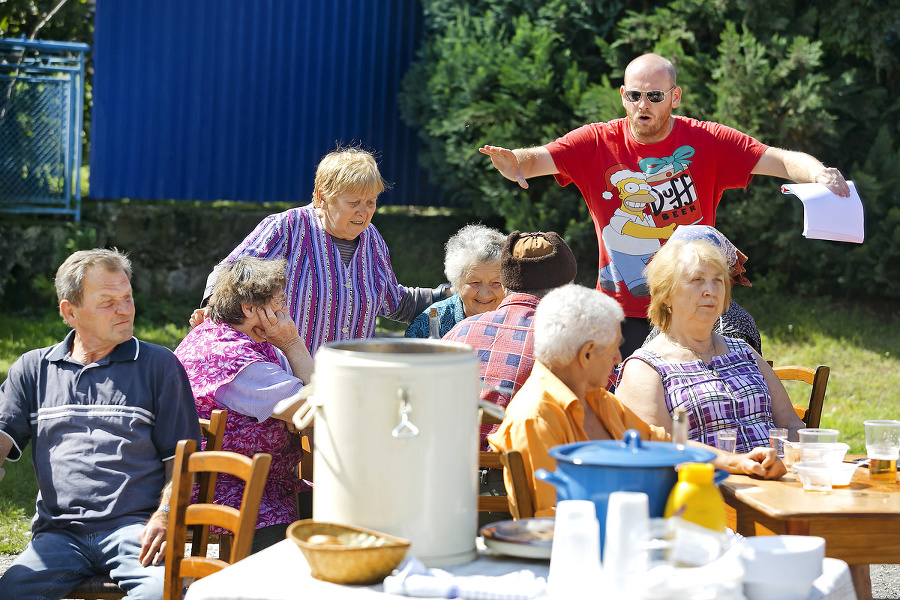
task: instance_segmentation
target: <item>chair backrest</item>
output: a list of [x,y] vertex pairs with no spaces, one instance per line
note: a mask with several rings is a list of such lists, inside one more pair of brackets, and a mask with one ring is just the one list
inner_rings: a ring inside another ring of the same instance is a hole
[[[213,525],[234,532],[234,538],[230,563],[236,562],[249,555],[255,530],[262,495],[271,462],[271,454],[259,453],[250,458],[233,452],[219,451],[196,452],[196,440],[181,440],[177,446],[172,478],[172,490],[167,537],[164,600],[181,600],[185,578],[201,578],[218,571],[227,566],[229,562],[204,556],[186,556],[184,551],[188,525]],[[202,472],[225,473],[244,480],[245,486],[240,509],[209,503],[191,504],[193,476]]]
[[812,386],[808,406],[794,405],[794,410],[808,428],[819,428],[830,370],[829,366],[820,366],[814,370],[807,366],[788,366],[772,367],[781,381],[802,381]]
[[[209,419],[199,418],[201,433],[206,442],[204,449],[208,451],[221,451],[223,443],[227,418],[227,411],[222,409],[212,410]],[[190,526],[187,539],[191,544],[191,556],[206,556],[208,545],[210,541],[209,527],[201,525]],[[216,483],[216,474],[209,472],[201,472],[198,478],[198,503],[204,504],[213,502]],[[219,539],[219,557],[226,562],[230,561],[230,539]]]
[[[111,578],[105,575],[96,575],[88,579],[67,595],[73,599],[86,600],[111,600],[123,598],[127,595]],[[223,441],[227,416],[227,410],[217,409],[212,411],[209,419],[199,419],[202,436],[206,439],[205,450],[221,450]],[[209,528],[198,525],[191,528],[188,539],[191,543],[191,555],[196,556],[205,556],[210,539],[208,534]],[[215,485],[215,478],[210,477],[210,473],[202,473],[199,480],[200,488],[199,502],[205,503],[212,502]],[[227,561],[230,555],[230,549],[228,545],[228,539],[219,539],[219,556]]]
[[513,485],[512,494],[507,490],[508,496],[478,496],[478,512],[508,512],[516,519],[534,517],[533,503],[529,488],[523,459],[518,451],[509,451],[507,452],[479,452],[479,467],[483,469],[504,469],[510,476]]
[[218,451],[222,449],[227,418],[227,410],[221,409],[211,410],[210,419],[199,418],[199,422],[201,430],[201,435],[205,438],[206,442],[204,449]]

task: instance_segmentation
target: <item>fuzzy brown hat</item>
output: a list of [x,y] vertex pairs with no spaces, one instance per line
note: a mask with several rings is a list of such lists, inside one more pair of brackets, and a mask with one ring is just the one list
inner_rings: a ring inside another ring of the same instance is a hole
[[502,251],[500,281],[507,290],[521,291],[540,290],[556,288],[572,282],[577,274],[576,260],[571,250],[564,240],[555,232],[525,232],[513,231],[508,237]]

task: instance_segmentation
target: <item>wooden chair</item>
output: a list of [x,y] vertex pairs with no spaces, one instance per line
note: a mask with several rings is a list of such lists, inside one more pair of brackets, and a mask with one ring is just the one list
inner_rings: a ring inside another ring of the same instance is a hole
[[812,385],[808,406],[794,405],[794,410],[808,428],[819,428],[830,370],[829,366],[819,366],[816,370],[803,366],[781,366],[772,368],[781,381],[801,381]]
[[534,517],[533,503],[527,481],[527,476],[523,460],[519,451],[510,451],[508,452],[479,452],[479,468],[503,469],[510,474],[513,485],[512,495],[502,496],[478,496],[478,512],[508,512],[516,519]]
[[[272,458],[269,454],[259,453],[250,458],[233,452],[215,451],[196,452],[196,442],[192,440],[181,440],[177,447],[172,479],[172,496],[167,537],[164,600],[178,600],[182,599],[185,578],[202,578],[250,555],[262,495]],[[240,509],[209,503],[191,504],[194,475],[204,472],[226,473],[244,480],[245,486]],[[230,562],[203,556],[184,556],[188,526],[203,524],[201,538],[209,534],[206,526],[213,525],[235,532]]]
[[[103,575],[95,575],[80,584],[66,596],[73,600],[116,600],[127,597],[125,593],[110,577]],[[202,436],[206,439],[206,450],[221,450],[223,441],[227,414],[226,410],[218,409],[212,411],[209,419],[199,419]],[[208,541],[218,542],[219,546],[219,557],[226,561],[229,561],[231,536],[210,536],[206,538],[193,531],[200,527],[192,527],[187,540],[202,539],[202,544],[192,544],[192,555],[196,551],[198,555],[206,555]],[[204,472],[200,484],[201,490],[207,490],[207,494],[202,498],[212,500],[216,480],[212,479],[212,486],[209,485],[209,474]]]
[[[189,527],[187,541],[191,543],[191,556],[206,556],[208,545],[212,543],[218,544],[219,553],[217,557],[229,563],[233,536],[224,534],[220,535],[215,534],[201,535],[201,525]],[[199,422],[202,436],[206,442],[204,450],[222,451],[228,411],[221,409],[211,411],[209,419],[200,418]],[[216,478],[213,473],[203,472],[198,476],[198,485],[199,489],[198,498],[198,503],[212,503],[216,484]]]

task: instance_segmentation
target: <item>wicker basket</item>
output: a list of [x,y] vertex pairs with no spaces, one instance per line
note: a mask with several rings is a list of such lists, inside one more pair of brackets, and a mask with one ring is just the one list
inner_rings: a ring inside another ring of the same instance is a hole
[[[287,528],[287,537],[299,546],[310,567],[312,577],[333,583],[355,585],[365,585],[379,582],[392,573],[403,559],[410,545],[408,540],[371,530],[308,519],[294,522]],[[311,544],[306,541],[313,535],[326,535],[338,538],[364,538],[368,542],[373,542],[380,545],[361,546],[354,543],[338,544]]]

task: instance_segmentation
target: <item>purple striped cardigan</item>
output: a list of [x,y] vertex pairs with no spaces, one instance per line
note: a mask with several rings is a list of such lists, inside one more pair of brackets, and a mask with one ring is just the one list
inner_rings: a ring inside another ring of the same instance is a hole
[[386,316],[396,311],[406,290],[397,280],[392,269],[387,245],[375,227],[370,224],[359,237],[359,245],[348,267],[344,266],[337,248],[326,233],[313,206],[309,205],[268,216],[255,229],[222,263],[228,263],[242,256],[254,256],[266,259],[284,258],[288,263],[286,293],[289,309],[312,356],[322,344],[333,341],[373,337],[377,316]]

